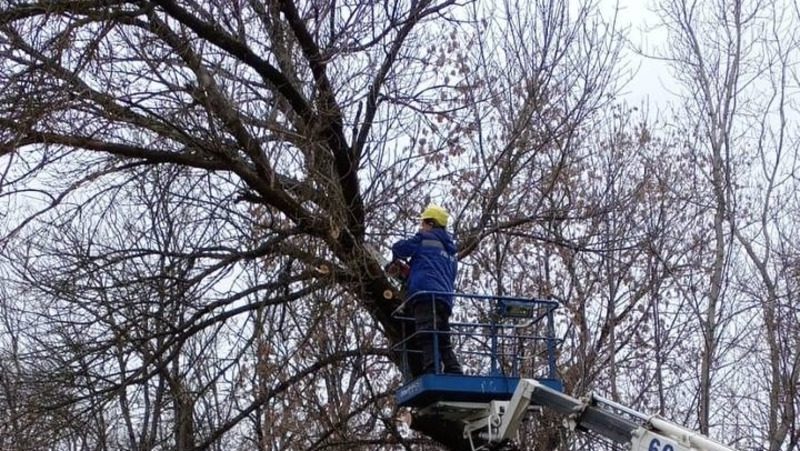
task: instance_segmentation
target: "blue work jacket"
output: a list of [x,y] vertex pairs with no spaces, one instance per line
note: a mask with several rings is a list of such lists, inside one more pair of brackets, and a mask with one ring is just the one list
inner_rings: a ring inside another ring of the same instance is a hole
[[[399,259],[409,259],[410,272],[407,287],[407,298],[411,299],[415,294],[421,291],[437,291],[449,293],[453,293],[457,269],[456,246],[448,232],[443,229],[436,228],[428,232],[424,231],[418,232],[411,238],[399,241],[392,246],[394,258]],[[442,302],[451,310],[453,303],[452,296],[436,296],[437,300]],[[424,296],[409,301],[412,305],[417,302],[430,299]]]

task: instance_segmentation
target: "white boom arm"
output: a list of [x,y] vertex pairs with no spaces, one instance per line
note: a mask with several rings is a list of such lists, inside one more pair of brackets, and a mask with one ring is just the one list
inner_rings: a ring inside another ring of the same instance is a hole
[[[532,379],[521,379],[510,401],[493,403],[490,418],[482,418],[468,423],[465,429],[465,436],[473,443],[472,433],[480,429],[487,428],[487,432],[481,433],[479,437],[486,442],[485,449],[514,438],[521,423],[528,410],[531,403],[555,411],[567,417],[570,427],[574,430],[594,432],[616,443],[629,445],[631,451],[736,451],[699,434],[657,416],[647,416],[641,413],[600,397],[593,396],[587,401],[579,400],[552,389]],[[473,445],[473,449],[482,449]]]
[[731,451],[732,449],[711,440],[697,433],[684,428],[678,425],[657,417],[651,417],[646,424],[647,428],[641,427],[634,431],[631,446],[632,451],[653,451],[657,450],[664,451],[687,451],[691,450],[706,451]]

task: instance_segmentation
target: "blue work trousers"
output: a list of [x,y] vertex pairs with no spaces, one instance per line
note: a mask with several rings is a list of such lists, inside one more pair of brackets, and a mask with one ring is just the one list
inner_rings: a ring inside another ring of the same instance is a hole
[[[417,342],[423,354],[423,373],[430,373],[439,372],[443,369],[445,373],[463,374],[461,366],[453,350],[451,341],[449,320],[450,312],[448,308],[443,302],[427,300],[420,300],[414,305],[415,325],[417,336]],[[438,372],[436,370],[435,342],[438,343]]]

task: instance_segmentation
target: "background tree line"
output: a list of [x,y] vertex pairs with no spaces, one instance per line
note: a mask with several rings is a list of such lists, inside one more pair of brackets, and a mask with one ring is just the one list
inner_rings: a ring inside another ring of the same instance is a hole
[[[561,301],[559,372],[567,391],[578,396],[592,390],[643,411],[658,413],[739,449],[796,450],[800,332],[795,301],[800,287],[798,132],[798,6],[797,2],[663,0],[654,5],[667,40],[643,51],[669,65],[671,103],[652,108],[626,104],[621,95],[631,74],[628,52],[635,37],[612,9],[591,1],[313,0],[3,0],[0,11],[0,449],[248,449],[271,450],[375,449],[463,449],[458,429],[417,420],[409,428],[391,398],[400,381],[396,358],[389,350],[401,332],[390,316],[400,296],[380,267],[388,245],[415,228],[415,216],[429,200],[450,208],[460,249],[460,291],[545,297]],[[526,429],[520,449],[599,449],[593,438],[572,436],[547,417]]]

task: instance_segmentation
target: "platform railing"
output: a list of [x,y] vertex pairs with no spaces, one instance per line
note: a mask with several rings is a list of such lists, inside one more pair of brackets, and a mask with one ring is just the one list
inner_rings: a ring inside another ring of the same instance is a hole
[[[432,335],[434,364],[434,373],[442,374],[442,356],[438,354],[440,336],[449,335],[454,350],[464,368],[466,375],[488,376],[556,378],[556,347],[560,341],[555,335],[554,313],[559,305],[556,301],[531,298],[427,291],[415,294],[393,312],[393,316],[402,322],[403,338],[392,349],[402,355],[402,370],[406,382],[420,375],[422,352],[417,343],[424,334]],[[431,330],[416,330],[412,306],[419,302],[442,302],[436,299],[453,297],[453,309],[450,318],[450,333]]]

